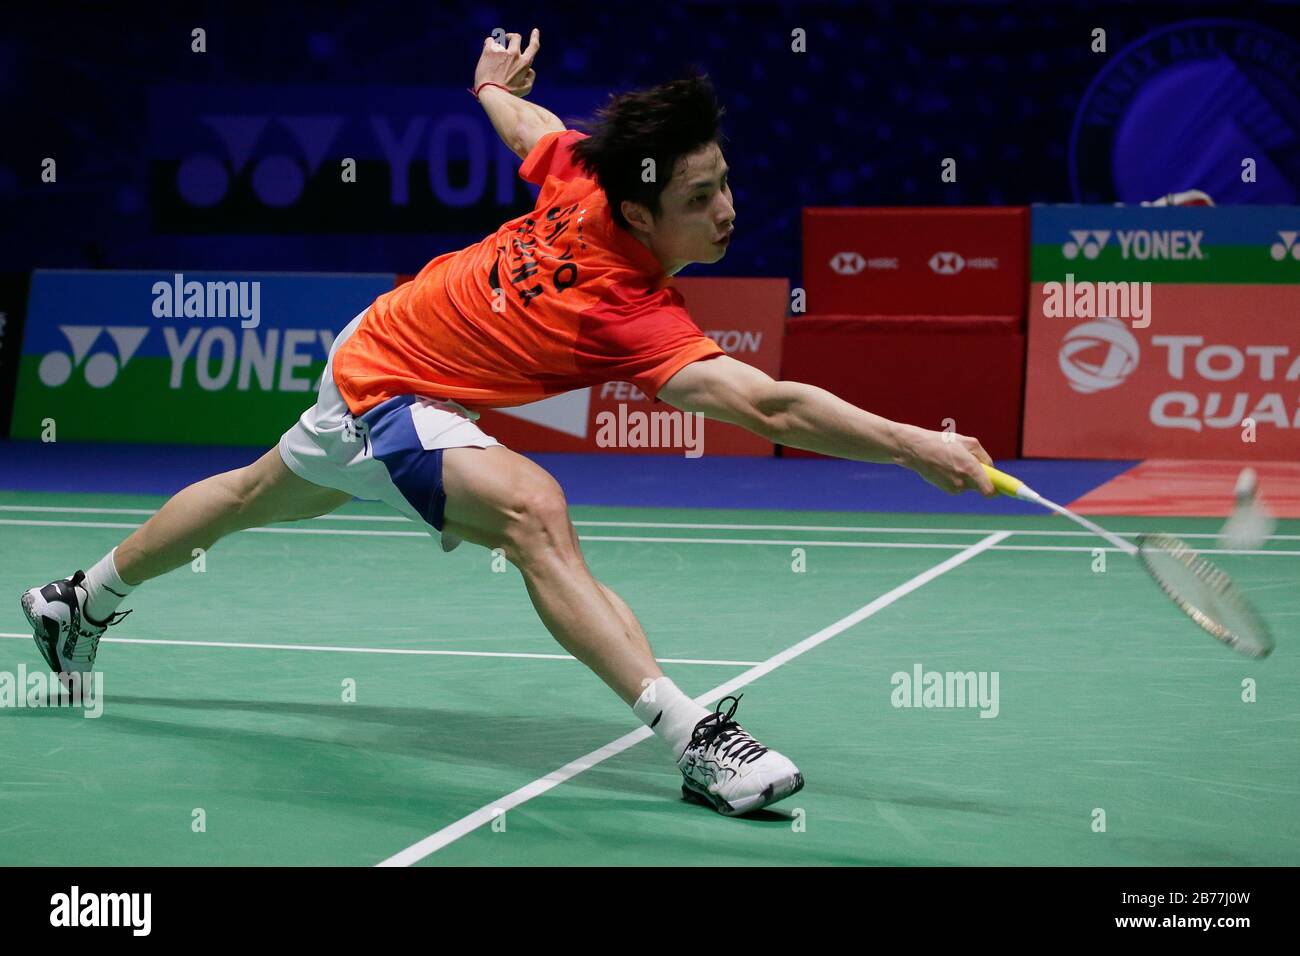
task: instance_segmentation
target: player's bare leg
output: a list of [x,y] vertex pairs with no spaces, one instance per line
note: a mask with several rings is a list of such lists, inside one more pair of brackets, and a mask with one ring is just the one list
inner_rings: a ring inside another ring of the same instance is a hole
[[255,463],[196,482],[176,494],[142,526],[128,537],[116,548],[115,563],[122,580],[133,587],[193,560],[193,549],[209,549],[220,538],[232,532],[279,522],[314,517],[331,512],[352,499],[350,494],[311,483],[288,470],[277,448],[271,448]]
[[546,627],[565,650],[588,666],[629,705],[634,703],[647,685],[662,676],[642,627],[628,606],[610,589],[595,580],[586,566],[561,488],[552,476],[533,462],[502,446],[483,449],[470,447],[444,451],[443,482],[447,497],[443,530],[489,548],[499,548],[520,569],[533,604]]
[[604,680],[669,748],[683,776],[683,795],[730,815],[750,812],[793,794],[803,786],[803,776],[788,758],[759,744],[733,720],[737,698],[729,710],[709,713],[662,675],[636,616],[613,591],[594,579],[585,564],[562,490],[554,479],[536,464],[502,446],[483,449],[471,447],[448,449],[443,456],[444,531],[489,548],[500,548],[520,570],[535,608],[556,641]]
[[352,498],[349,494],[307,482],[287,469],[277,447],[271,449],[253,464],[205,479],[183,489],[138,529],[86,571],[27,591],[22,597],[22,608],[32,626],[38,649],[53,671],[61,673],[87,673],[93,669],[101,636],[108,627],[130,612],[115,613],[119,604],[138,584],[192,561],[195,549],[208,549],[228,533],[276,522],[312,517],[332,511]]

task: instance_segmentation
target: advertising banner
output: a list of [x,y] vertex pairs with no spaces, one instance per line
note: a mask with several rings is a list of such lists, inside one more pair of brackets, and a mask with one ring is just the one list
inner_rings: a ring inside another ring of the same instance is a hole
[[38,270],[32,277],[11,428],[12,437],[27,439],[249,445],[271,445],[314,400],[329,348],[338,332],[378,295],[392,288],[393,274],[354,275],[192,272],[121,272]]
[[[330,345],[340,330],[375,298],[395,285],[393,274],[352,275],[190,272],[119,272],[42,270],[33,273],[14,401],[12,435],[27,439],[249,445],[271,445],[314,400]],[[516,450],[687,454],[772,454],[772,444],[737,427],[701,420],[651,400],[629,383],[611,383],[516,408],[483,412],[481,423],[487,432]],[[727,352],[775,376],[779,373],[789,283],[783,279],[687,279],[674,281],[698,325]]]
[[804,254],[803,269],[808,315],[1023,315],[1026,278],[1028,211],[1024,207],[904,208],[805,208],[803,215]]
[[[482,236],[519,211],[526,211],[537,189],[517,177],[520,161],[501,141],[480,105],[459,85],[444,87],[357,85],[194,85],[165,85],[149,91],[147,120],[151,208],[156,229],[179,234],[382,234],[391,246],[393,234]],[[548,107],[563,116],[601,100],[603,91],[566,87],[548,92]]]
[[1032,281],[1029,298],[1024,450],[1026,456],[1300,460],[1300,229],[1300,209],[1291,207],[1172,208],[1044,207],[1033,209]]

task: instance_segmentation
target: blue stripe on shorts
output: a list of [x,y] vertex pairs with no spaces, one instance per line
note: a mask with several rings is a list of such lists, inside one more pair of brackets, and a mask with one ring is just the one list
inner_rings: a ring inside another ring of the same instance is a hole
[[442,530],[446,500],[442,479],[443,449],[427,450],[421,445],[409,407],[419,400],[415,395],[400,395],[385,401],[362,415],[372,447],[373,456],[384,463],[393,483],[417,512],[438,531]]

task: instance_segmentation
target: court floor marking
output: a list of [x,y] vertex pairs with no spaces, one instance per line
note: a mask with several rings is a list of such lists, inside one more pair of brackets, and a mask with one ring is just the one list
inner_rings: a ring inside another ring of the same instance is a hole
[[[640,536],[603,536],[579,535],[580,541],[642,542],[684,544],[737,544],[885,549],[927,549],[958,550],[966,546],[961,544],[902,542],[827,541],[792,539],[708,538],[685,537],[679,538]],[[1119,548],[1102,546],[998,545],[990,550],[997,551],[1095,552],[1099,550],[1119,552]],[[1197,553],[1227,555],[1267,555],[1300,556],[1300,550],[1242,550],[1197,548]],[[989,532],[1006,537],[1017,535],[1018,531],[1007,530]]]
[[[643,726],[482,807],[385,859],[377,866],[409,866],[425,858],[510,810],[548,791],[629,748],[652,734],[649,728]],[[870,617],[933,580],[987,550],[1011,533],[996,532],[967,547],[962,551],[920,573],[837,621],[696,698],[703,705],[727,696]]]
[[[773,524],[590,520],[582,519],[571,522],[578,527],[640,528],[655,529],[793,531],[871,534],[988,535],[1009,529],[937,528],[913,527]],[[0,505],[0,511],[51,513],[76,513],[153,515],[158,509],[105,508],[97,507]],[[304,520],[323,521],[363,521],[393,523],[410,523],[410,519],[400,515],[355,515],[333,513]],[[1076,530],[1013,529],[1016,535],[1055,537],[1092,537],[1092,532]],[[1187,539],[1219,539],[1218,532],[1180,532],[1177,536]],[[1269,534],[1265,540],[1300,541],[1300,534]],[[1137,531],[1116,531],[1117,536],[1132,538],[1141,533]]]
[[[758,545],[792,547],[825,547],[866,549],[961,550],[965,544],[884,541],[878,542],[789,539],[727,538],[581,535],[579,539],[584,542],[655,543],[702,545]],[[431,537],[428,531],[392,531],[326,528],[278,527],[258,527],[243,530],[238,533],[303,534],[374,537]],[[0,525],[95,528],[138,528],[139,525],[122,523],[0,519]],[[1118,548],[1103,546],[1033,545],[1000,545],[992,549],[998,551],[1093,552],[1099,551],[1118,552]],[[1197,549],[1199,553],[1207,555],[1276,556],[1300,556],[1300,550],[1273,549],[1269,550]],[[1007,537],[1033,532],[1008,529],[987,532]],[[918,533],[942,534],[947,532],[932,530]]]
[[[279,527],[257,527],[235,532],[310,534],[353,536],[410,537],[430,538],[430,533],[426,531],[377,531],[356,529]],[[58,527],[138,529],[143,523],[61,521],[33,519],[0,519],[0,525]]]
[[[703,530],[748,530],[902,534],[986,535],[1009,529],[990,529],[858,526],[703,523],[573,520],[573,525],[581,527],[598,527]],[[1092,532],[1072,530],[1013,529],[1016,535],[1055,537],[1092,537]],[[1216,532],[1184,532],[1178,536],[1189,539],[1217,539],[1221,536]],[[1267,540],[1300,540],[1300,535],[1273,534],[1266,536]],[[1116,531],[1117,536],[1135,537],[1143,532],[1136,531]],[[1053,517],[1045,514],[1041,517]]]
[[[501,652],[349,647],[285,644],[267,644],[209,641],[187,641],[164,639],[105,638],[100,643],[176,646],[235,649],[398,655],[421,656],[447,656],[578,661],[572,655],[525,652]],[[698,659],[655,658],[658,663],[730,666],[753,666],[759,663],[754,661]],[[33,635],[29,633],[0,632],[0,638],[32,640]]]

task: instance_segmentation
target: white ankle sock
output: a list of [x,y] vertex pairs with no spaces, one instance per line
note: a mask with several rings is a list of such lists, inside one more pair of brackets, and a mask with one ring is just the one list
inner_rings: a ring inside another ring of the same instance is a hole
[[667,677],[660,677],[647,686],[633,706],[634,713],[664,741],[672,751],[674,759],[680,758],[690,740],[692,732],[699,721],[708,715],[709,711],[694,701],[683,692]]
[[86,572],[86,576],[82,584],[88,594],[83,606],[83,613],[98,624],[108,620],[122,600],[133,590],[133,586],[128,585],[119,577],[114,560],[115,548]]

